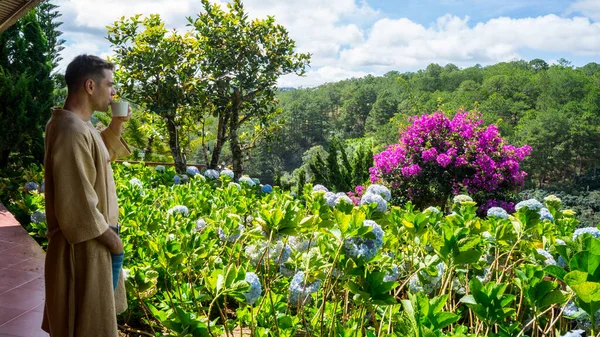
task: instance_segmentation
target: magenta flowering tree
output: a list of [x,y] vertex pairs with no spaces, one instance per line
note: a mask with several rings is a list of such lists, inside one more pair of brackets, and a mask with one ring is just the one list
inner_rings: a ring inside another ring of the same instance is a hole
[[489,199],[501,199],[521,187],[527,174],[520,167],[520,162],[531,153],[531,146],[516,147],[505,142],[495,125],[484,126],[480,113],[460,111],[451,119],[439,111],[433,114],[413,117],[412,122],[401,134],[398,144],[393,144],[384,151],[374,156],[375,165],[369,169],[371,182],[382,183],[390,187],[396,203],[402,203],[410,200],[420,208],[433,205],[444,206],[451,195],[466,192],[482,203]]

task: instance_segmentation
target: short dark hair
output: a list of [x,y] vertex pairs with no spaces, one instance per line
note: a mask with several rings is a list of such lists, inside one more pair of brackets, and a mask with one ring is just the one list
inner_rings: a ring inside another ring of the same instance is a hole
[[90,78],[98,82],[104,78],[103,70],[107,69],[113,71],[115,68],[114,64],[107,61],[97,56],[91,55],[83,54],[74,58],[67,67],[65,74],[65,80],[69,91],[73,91],[77,90],[77,87],[83,84],[83,82]]

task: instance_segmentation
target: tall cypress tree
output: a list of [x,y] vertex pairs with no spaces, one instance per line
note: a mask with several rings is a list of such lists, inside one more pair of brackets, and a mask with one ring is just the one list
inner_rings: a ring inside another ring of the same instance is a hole
[[0,128],[3,132],[0,136],[0,170],[8,168],[9,166],[18,167],[27,165],[31,163],[42,163],[44,154],[44,144],[43,137],[44,127],[49,117],[53,101],[54,82],[52,76],[52,71],[60,59],[59,54],[65,41],[59,39],[60,33],[56,30],[61,23],[55,22],[60,15],[55,9],[57,7],[46,2],[39,7],[31,11],[0,35],[0,107]]

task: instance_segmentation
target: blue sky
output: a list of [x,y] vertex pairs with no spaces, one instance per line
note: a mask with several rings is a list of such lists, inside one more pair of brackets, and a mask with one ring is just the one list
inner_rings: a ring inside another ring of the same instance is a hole
[[[567,58],[577,67],[593,61],[600,62],[600,0],[329,0],[245,0],[244,4],[251,17],[263,18],[267,15],[274,15],[277,22],[283,24],[297,43],[297,51],[312,53],[311,67],[305,77],[285,76],[280,81],[280,86],[313,86],[352,77],[360,77],[369,74],[380,75],[392,70],[403,72],[423,69],[430,63],[446,64],[453,63],[463,68],[478,64],[487,65],[505,61],[540,58],[552,63],[561,58]],[[159,13],[169,27],[185,30],[186,16],[194,16],[202,9],[198,0],[131,0],[127,1],[109,0],[101,2],[90,0],[55,0],[63,14],[66,48],[63,55],[62,69],[75,56],[82,53],[91,53],[104,56],[111,55],[111,48],[106,39],[106,26],[123,15]]]

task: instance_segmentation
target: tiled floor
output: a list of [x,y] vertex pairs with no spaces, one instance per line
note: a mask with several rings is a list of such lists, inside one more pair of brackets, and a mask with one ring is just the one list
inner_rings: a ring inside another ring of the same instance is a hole
[[44,252],[39,246],[26,232],[8,211],[0,203],[0,337],[47,337],[48,335],[40,329],[42,318],[44,294],[43,271],[44,267]]

